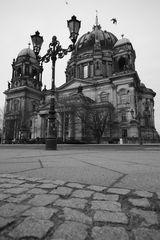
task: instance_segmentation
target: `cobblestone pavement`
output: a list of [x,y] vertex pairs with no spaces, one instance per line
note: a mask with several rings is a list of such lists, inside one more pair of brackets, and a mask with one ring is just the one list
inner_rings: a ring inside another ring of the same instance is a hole
[[60,180],[50,180],[39,178],[31,178],[8,174],[0,174],[0,240],[34,240],[38,239],[49,240],[134,240],[160,240],[160,192],[154,192],[142,191],[119,188],[108,188],[104,186],[98,186],[71,182],[67,182]]

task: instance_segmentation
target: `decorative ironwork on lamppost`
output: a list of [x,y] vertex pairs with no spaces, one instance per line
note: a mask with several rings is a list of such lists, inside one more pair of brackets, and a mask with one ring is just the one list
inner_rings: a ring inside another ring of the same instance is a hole
[[46,149],[49,150],[56,150],[57,148],[56,120],[55,101],[55,65],[57,58],[63,58],[68,52],[72,52],[74,50],[76,41],[79,34],[79,30],[81,25],[81,21],[77,20],[76,16],[72,16],[72,18],[66,22],[70,32],[70,38],[72,42],[73,43],[67,47],[69,48],[66,49],[62,48],[59,41],[58,41],[56,36],[52,36],[52,41],[49,45],[49,49],[48,49],[46,54],[42,57],[39,56],[39,52],[41,48],[43,41],[43,37],[40,36],[38,31],[33,35],[31,37],[33,45],[33,49],[37,57],[41,63],[45,62],[46,63],[50,61],[51,59],[52,63],[52,74],[51,87],[50,94],[51,92],[50,106],[48,116],[47,136],[46,141]]
[[138,136],[139,144],[142,145],[143,144],[142,140],[141,131],[141,115],[138,111],[136,118],[134,115],[134,111],[132,108],[130,112],[131,112],[131,115],[133,120],[137,120],[138,126]]

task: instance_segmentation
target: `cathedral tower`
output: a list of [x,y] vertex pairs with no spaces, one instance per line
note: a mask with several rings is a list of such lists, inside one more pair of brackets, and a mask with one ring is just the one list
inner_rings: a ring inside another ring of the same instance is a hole
[[31,123],[31,117],[38,107],[42,96],[41,90],[42,86],[42,73],[43,69],[39,62],[37,57],[32,49],[30,49],[30,44],[29,47],[24,49],[20,51],[16,59],[13,59],[12,68],[12,77],[10,82],[8,82],[8,89],[4,92],[6,96],[5,112],[4,117],[4,134],[3,139],[5,139],[5,142],[9,143],[15,139],[22,141],[22,142],[30,138],[31,132],[30,133]]

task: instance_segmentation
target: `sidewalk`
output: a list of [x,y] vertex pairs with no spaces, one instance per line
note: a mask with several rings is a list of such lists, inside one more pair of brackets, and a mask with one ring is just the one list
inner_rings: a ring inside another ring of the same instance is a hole
[[99,186],[59,180],[49,180],[42,178],[31,178],[24,176],[8,174],[0,174],[0,240],[34,240],[38,239],[49,240],[160,240],[160,192],[153,192],[121,188],[113,188],[105,186]]

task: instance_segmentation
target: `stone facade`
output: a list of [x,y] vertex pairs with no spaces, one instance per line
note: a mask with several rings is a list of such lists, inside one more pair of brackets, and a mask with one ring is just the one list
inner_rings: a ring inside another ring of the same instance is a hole
[[[146,87],[141,81],[135,69],[135,63],[136,55],[131,42],[126,38],[122,37],[119,41],[114,34],[102,30],[96,17],[96,23],[91,32],[86,33],[79,38],[66,68],[66,83],[56,89],[57,136],[60,142],[72,141],[93,142],[105,142],[118,143],[120,139],[124,142],[129,143],[134,143],[139,141],[148,142],[153,142],[158,141],[159,137],[155,128],[154,115],[154,98],[156,94],[153,90]],[[45,88],[41,90],[42,82],[42,74],[43,68],[31,49],[29,48],[21,51],[12,65],[13,69],[13,74],[12,79],[8,86],[8,90],[5,91],[6,97],[6,104],[4,120],[4,141],[24,138],[27,139],[34,139],[36,138],[45,139],[46,135],[48,110],[50,102],[50,91]]]
[[34,52],[29,48],[24,49],[18,54],[17,58],[13,60],[12,67],[12,77],[10,82],[8,82],[8,89],[4,92],[6,96],[5,109],[4,118],[3,133],[3,137],[4,141],[9,143],[15,139],[19,139],[23,140],[31,138],[31,132],[30,130],[32,126],[31,121],[32,116],[38,107],[43,96],[41,91],[42,83],[42,67],[39,63]]

